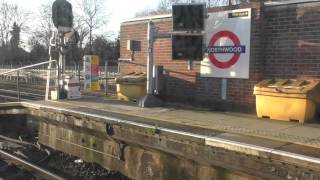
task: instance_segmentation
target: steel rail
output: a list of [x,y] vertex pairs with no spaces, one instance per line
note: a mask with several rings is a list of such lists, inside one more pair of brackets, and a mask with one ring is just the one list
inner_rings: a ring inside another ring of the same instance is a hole
[[[5,158],[3,159],[10,159],[9,161],[11,162],[12,159],[13,163],[14,164],[18,166],[20,165],[24,167],[32,172],[36,172],[37,174],[38,175],[42,177],[40,178],[60,180],[64,180],[65,178],[62,177],[46,170],[36,165],[26,161],[20,158],[13,155],[2,150],[0,150],[0,157]],[[9,160],[5,160],[7,161]]]
[[[0,94],[0,97],[10,99],[19,99],[17,97],[9,96]],[[23,99],[23,98],[22,97],[22,99]]]
[[[19,97],[15,97],[7,95],[1,95],[0,93],[0,98],[4,98],[8,99],[17,100],[18,98]],[[19,100],[26,101],[31,101],[32,99],[19,98],[21,99]],[[5,102],[3,103],[7,103],[9,102]],[[15,101],[14,101],[12,102],[17,102]]]
[[[23,91],[20,91],[21,95],[37,97],[44,97],[44,95],[32,93]],[[17,92],[18,91],[5,89],[0,89],[0,92],[12,93],[16,94]]]
[[[30,87],[25,84],[21,84],[20,86],[21,92],[28,92],[32,91],[33,92],[35,91],[40,92],[44,92],[42,91],[46,88],[41,88],[45,86],[40,87],[42,86],[32,86]],[[0,89],[8,90],[12,90],[16,84],[12,84],[11,82],[11,84],[7,83],[5,84],[1,82],[0,83]]]

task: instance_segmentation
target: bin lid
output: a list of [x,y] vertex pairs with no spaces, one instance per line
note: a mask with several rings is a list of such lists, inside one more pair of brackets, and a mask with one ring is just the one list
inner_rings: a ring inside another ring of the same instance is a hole
[[145,83],[147,79],[146,73],[142,72],[133,72],[128,74],[127,74],[118,78],[116,78],[116,83],[119,84],[134,84]]
[[272,95],[276,96],[295,97],[299,97],[303,98],[310,97],[310,95],[315,96],[319,96],[320,85],[320,81],[318,80],[307,80],[287,79],[269,79],[259,82],[254,88],[254,94],[258,95]]

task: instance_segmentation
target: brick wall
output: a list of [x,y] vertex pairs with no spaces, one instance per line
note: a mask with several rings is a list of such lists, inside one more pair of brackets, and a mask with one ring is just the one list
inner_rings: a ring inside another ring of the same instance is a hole
[[[276,77],[279,78],[318,78],[320,74],[319,54],[320,52],[318,47],[309,47],[315,43],[319,42],[320,34],[320,25],[319,3],[266,7],[261,3],[251,3],[247,4],[242,4],[241,7],[233,7],[230,9],[253,7],[252,16],[252,28],[250,64],[250,78],[246,80],[244,79],[228,79],[227,101],[221,101],[221,78],[206,78],[200,77],[200,62],[193,62],[193,69],[188,71],[188,61],[172,61],[171,56],[171,39],[160,39],[156,41],[154,57],[156,65],[163,65],[166,72],[166,101],[175,101],[220,109],[247,111],[254,112],[255,108],[255,98],[253,94],[254,85],[259,81],[263,79]],[[122,24],[120,33],[121,45],[121,58],[128,58],[133,57],[134,61],[122,61],[120,67],[122,74],[134,71],[141,71],[146,72],[147,44],[146,40],[147,32],[147,21],[137,21],[135,22],[126,22]],[[172,23],[170,18],[159,19],[154,21],[160,32],[171,32]],[[133,55],[126,49],[126,41],[130,39],[142,41],[141,50]],[[213,12],[227,10],[226,8],[215,8],[208,11]],[[299,41],[302,46],[298,46]]]
[[264,43],[266,47],[264,51],[265,68],[265,77],[291,78],[306,79],[315,78],[320,79],[320,43],[320,31],[320,2],[315,3],[296,4],[285,6],[278,6],[266,8],[265,13],[265,22],[264,26],[266,37]]

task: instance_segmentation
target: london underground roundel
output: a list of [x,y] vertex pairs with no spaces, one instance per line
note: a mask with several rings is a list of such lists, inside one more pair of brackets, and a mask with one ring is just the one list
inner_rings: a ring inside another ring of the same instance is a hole
[[[217,67],[222,69],[226,69],[231,67],[237,63],[239,61],[241,54],[246,52],[246,48],[243,44],[242,46],[241,43],[237,35],[230,31],[219,31],[211,37],[210,41],[207,48],[208,57],[212,64]],[[234,45],[222,46],[217,46],[215,45],[217,41],[221,39],[222,38],[226,38],[230,39],[233,44]],[[215,54],[234,54],[231,58],[226,61],[221,60],[216,57]]]

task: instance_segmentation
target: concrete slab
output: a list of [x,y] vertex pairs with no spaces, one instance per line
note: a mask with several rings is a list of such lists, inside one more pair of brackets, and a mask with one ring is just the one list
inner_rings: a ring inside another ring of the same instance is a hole
[[319,158],[320,158],[320,153],[319,148],[309,147],[307,148],[304,146],[296,144],[287,144],[278,148],[275,149],[280,150],[293,153],[300,154],[304,154],[302,155],[312,157]]
[[232,141],[240,142],[249,144],[253,144],[257,146],[262,146],[268,148],[274,149],[278,149],[286,145],[288,143],[284,142],[281,142],[268,139],[260,138],[252,138],[252,136],[242,135],[235,134],[229,133],[222,133],[215,136],[215,137]]
[[113,100],[106,100],[99,98],[90,97],[77,100],[53,102],[53,101],[48,102],[40,101],[32,103],[68,108],[75,110],[99,114],[103,115],[104,114],[115,116],[119,116],[123,115],[128,116],[135,117],[137,121],[150,122],[148,123],[164,126],[182,127],[185,129],[196,129],[200,132],[204,132],[211,135],[210,131],[217,132],[224,132],[261,138],[279,141],[287,143],[293,143],[320,148],[320,124],[307,124],[301,125],[295,122],[289,122],[261,119],[260,119],[252,115],[237,113],[219,112],[215,112],[203,110],[187,110],[171,108],[139,108],[135,103]]
[[303,135],[301,136],[306,137],[310,138],[315,139],[319,137],[320,137],[320,128],[318,127],[312,127],[305,125],[295,125],[297,126],[290,127],[286,129],[282,130],[282,133],[288,134],[289,135],[294,136]]

